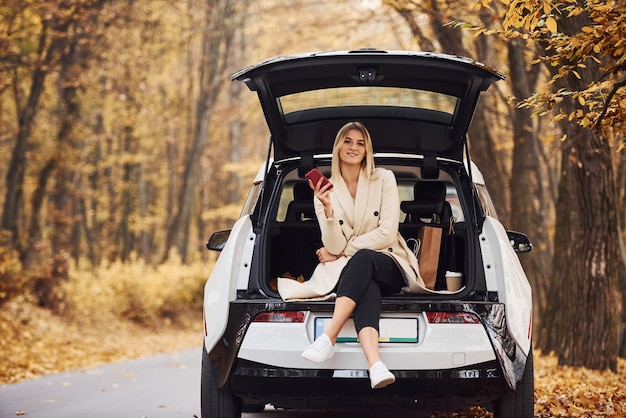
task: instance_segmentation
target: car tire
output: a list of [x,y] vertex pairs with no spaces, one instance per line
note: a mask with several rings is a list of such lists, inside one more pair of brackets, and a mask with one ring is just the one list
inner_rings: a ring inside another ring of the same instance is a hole
[[530,418],[534,417],[534,376],[533,353],[531,349],[528,355],[522,379],[517,385],[516,391],[509,392],[504,396],[494,403],[494,418]]
[[241,418],[242,412],[242,403],[240,399],[232,395],[228,389],[224,388],[218,388],[219,365],[211,362],[205,347],[203,347],[201,378],[201,416],[213,418]]

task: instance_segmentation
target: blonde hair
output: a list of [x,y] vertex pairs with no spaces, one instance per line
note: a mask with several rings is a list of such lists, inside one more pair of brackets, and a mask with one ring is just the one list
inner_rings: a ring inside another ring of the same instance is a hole
[[332,154],[331,177],[337,178],[341,176],[341,172],[339,152],[350,130],[358,130],[363,135],[366,154],[362,162],[362,169],[365,173],[366,179],[371,180],[374,176],[375,165],[374,161],[372,140],[368,130],[362,123],[354,121],[347,123],[340,128],[336,136],[333,146]]

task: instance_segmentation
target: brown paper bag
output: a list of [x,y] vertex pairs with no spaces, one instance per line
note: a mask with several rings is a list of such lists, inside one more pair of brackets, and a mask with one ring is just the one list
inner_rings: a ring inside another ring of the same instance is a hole
[[420,229],[419,236],[420,243],[418,256],[419,268],[420,274],[425,284],[428,289],[434,290],[436,285],[442,240],[443,229],[440,227],[425,226]]

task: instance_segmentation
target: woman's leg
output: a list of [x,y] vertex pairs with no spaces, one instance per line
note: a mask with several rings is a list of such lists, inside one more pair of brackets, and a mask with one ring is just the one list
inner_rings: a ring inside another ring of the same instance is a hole
[[371,387],[374,389],[383,388],[395,382],[395,377],[381,360],[379,348],[379,333],[378,326],[382,302],[381,290],[377,282],[371,281],[367,287],[362,298],[356,306],[354,313],[355,326],[357,330],[360,344],[366,357],[370,379]]
[[325,334],[329,337],[334,344],[342,328],[355,310],[358,301],[365,292],[365,289],[370,285],[374,272],[374,267],[370,260],[375,251],[365,250],[361,250],[356,253],[348,262],[341,274],[339,279],[337,291],[338,296],[336,300],[332,318],[325,330]]
[[[325,329],[323,335],[303,353],[303,357],[316,362],[321,362],[331,358],[334,345],[341,330],[352,314],[354,315],[356,329],[369,366],[380,360],[378,348],[378,325],[382,301],[381,288],[389,294],[399,290],[404,284],[403,278],[395,262],[387,255],[371,250],[361,250],[354,255],[343,270],[340,277],[332,319]],[[361,340],[361,331],[367,328],[363,334],[363,340]]]
[[353,300],[346,296],[336,298],[332,319],[323,332],[330,338],[332,344],[335,344],[337,338],[341,330],[352,314],[355,308],[356,304]]
[[376,362],[381,361],[379,351],[379,334],[378,330],[372,327],[366,327],[361,329],[358,335],[359,340],[367,361],[369,370]]
[[333,357],[334,353],[334,345],[341,330],[353,312],[356,304],[351,298],[345,296],[337,298],[332,318],[330,322],[325,329],[323,334],[319,337],[302,353],[302,357],[314,362],[321,363]]
[[[379,322],[382,306],[382,296],[386,294],[392,294],[398,292],[405,283],[401,271],[393,259],[389,256],[383,253],[371,251],[366,251],[358,266],[360,270],[357,275],[360,279],[359,288],[353,285],[352,287],[340,286],[337,292],[340,295],[346,295],[356,301],[356,306],[353,313],[357,332],[366,327],[373,327],[377,332],[379,329]],[[363,253],[363,250],[357,253],[357,255]],[[369,276],[369,280],[364,279]]]
[[382,306],[382,295],[394,293],[400,290],[404,284],[404,280],[400,271],[394,260],[385,254],[372,252],[364,252],[365,259],[359,264],[361,277],[370,277],[358,298],[353,314],[356,328],[360,343],[366,358],[370,375],[371,387],[375,389],[385,387],[395,381],[395,377],[387,368],[381,360],[379,349],[379,323]]

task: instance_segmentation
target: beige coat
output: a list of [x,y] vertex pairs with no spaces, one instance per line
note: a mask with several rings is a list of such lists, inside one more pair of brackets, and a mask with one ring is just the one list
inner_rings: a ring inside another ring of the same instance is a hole
[[282,298],[288,300],[323,297],[329,294],[338,282],[339,276],[348,259],[361,249],[370,249],[380,251],[393,257],[403,273],[408,291],[416,293],[433,292],[426,288],[420,275],[417,259],[398,231],[400,219],[400,203],[395,175],[389,170],[377,168],[371,180],[366,179],[364,173],[360,174],[355,200],[351,195],[343,178],[330,178],[335,187],[330,195],[334,216],[326,219],[322,203],[314,197],[315,209],[321,231],[323,245],[332,254],[345,254],[336,261],[319,264],[310,279],[302,284],[292,280],[278,278],[278,288]]

